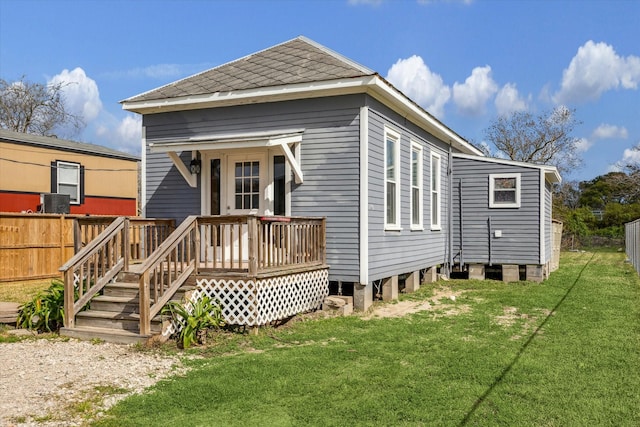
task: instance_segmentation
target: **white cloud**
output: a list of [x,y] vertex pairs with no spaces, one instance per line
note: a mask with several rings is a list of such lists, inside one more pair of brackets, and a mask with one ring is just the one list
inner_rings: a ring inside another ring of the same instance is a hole
[[609,168],[611,172],[612,171],[621,171],[623,165],[630,165],[640,164],[640,151],[629,148],[624,150],[622,159],[616,164]]
[[485,112],[485,103],[499,90],[497,85],[491,76],[491,67],[487,65],[483,67],[477,67],[472,70],[472,74],[466,79],[464,83],[454,83],[453,88],[453,100],[457,107],[460,113],[472,116],[479,116]]
[[624,127],[620,127],[613,125],[605,124],[601,124],[592,132],[592,137],[598,139],[626,139],[628,136],[628,130]]
[[418,3],[426,5],[438,3],[461,3],[466,5],[470,5],[475,1],[473,0],[418,0]]
[[100,137],[107,136],[109,132],[107,127],[103,124],[99,124],[96,128],[96,135]]
[[488,143],[488,142],[484,140],[479,143],[479,147],[483,153],[484,153],[489,157],[503,159],[507,159],[507,158],[506,154],[500,151],[496,150],[493,144]]
[[414,55],[406,59],[399,59],[389,70],[386,78],[395,86],[410,98],[419,104],[436,117],[442,118],[444,114],[444,106],[449,100],[451,95],[451,91],[449,87],[445,85],[441,76],[431,71],[420,56]]
[[348,4],[351,5],[358,5],[362,4],[369,5],[377,6],[381,4],[384,0],[348,0]]
[[96,82],[87,76],[85,72],[82,68],[77,67],[71,71],[65,69],[60,73],[54,76],[49,80],[48,84],[63,84],[62,91],[64,95],[66,105],[72,113],[81,116],[85,122],[90,122],[96,118],[102,109],[102,104]]
[[506,115],[518,111],[525,111],[527,108],[527,103],[519,94],[515,84],[508,83],[496,94],[495,103],[496,109],[499,116]]
[[141,116],[137,115],[127,115],[120,123],[116,131],[117,144],[122,146],[124,150],[130,151],[131,147],[137,151],[140,151],[142,123]]
[[580,47],[568,66],[564,71],[560,90],[554,96],[554,101],[559,103],[582,102],[598,99],[605,91],[618,88],[629,89],[637,89],[640,79],[640,57],[632,56],[622,57],[617,54],[611,45],[602,42],[596,43],[590,40]]
[[587,151],[593,146],[594,142],[585,138],[581,138],[576,141],[575,146],[575,147],[578,152],[585,152]]

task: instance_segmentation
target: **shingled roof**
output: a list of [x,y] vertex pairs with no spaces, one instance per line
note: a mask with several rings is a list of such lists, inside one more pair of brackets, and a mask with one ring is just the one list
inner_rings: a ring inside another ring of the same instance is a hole
[[304,37],[300,36],[294,39],[264,50],[233,61],[128,99],[122,102],[134,102],[183,97],[258,88],[323,81],[372,75],[377,73]]
[[479,155],[483,153],[409,98],[376,72],[353,61],[307,38],[301,36],[294,39],[133,97],[121,101],[123,109],[141,114],[151,114],[268,102],[275,102],[307,98],[365,93],[369,94],[444,141],[449,141],[463,152]]
[[140,161],[139,157],[123,152],[111,149],[103,146],[87,143],[73,141],[52,137],[16,132],[4,129],[0,129],[0,142],[5,142],[32,145],[47,148],[105,157],[131,161]]

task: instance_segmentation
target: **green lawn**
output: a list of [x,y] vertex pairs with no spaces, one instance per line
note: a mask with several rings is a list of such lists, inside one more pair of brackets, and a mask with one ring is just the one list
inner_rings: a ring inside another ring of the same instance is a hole
[[[620,253],[565,253],[560,268],[544,284],[453,280],[426,287],[404,299],[427,300],[436,289],[444,287],[463,292],[454,300],[442,300],[435,310],[424,311],[398,318],[364,320],[358,316],[302,322],[280,329],[267,329],[257,337],[218,338],[225,343],[204,352],[208,357],[187,362],[195,368],[186,376],[163,381],[143,395],[131,397],[112,408],[98,425],[109,426],[192,426],[409,425],[464,425],[547,426],[640,425],[640,281]],[[238,350],[230,354],[222,354],[234,344]]]

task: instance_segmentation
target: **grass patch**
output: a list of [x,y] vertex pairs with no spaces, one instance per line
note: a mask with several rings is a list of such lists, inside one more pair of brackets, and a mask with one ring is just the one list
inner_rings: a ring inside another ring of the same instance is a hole
[[365,320],[355,316],[296,323],[284,328],[263,330],[259,337],[219,338],[225,351],[235,347],[239,352],[211,352],[209,357],[186,361],[195,368],[185,376],[162,381],[147,393],[128,398],[110,410],[97,426],[149,426],[160,420],[166,425],[329,425],[552,425],[640,425],[640,369],[640,280],[629,265],[624,264],[622,253],[565,253],[562,259],[562,268],[543,284],[523,283],[509,284],[493,281],[446,281],[423,287],[418,293],[403,297],[413,301],[427,301],[444,286],[457,293],[457,299],[442,301],[431,309],[402,317]]
[[41,280],[18,282],[4,282],[0,283],[0,301],[9,302],[13,302],[22,304],[32,299],[39,292],[43,291],[49,287],[51,283],[50,279],[46,280]]

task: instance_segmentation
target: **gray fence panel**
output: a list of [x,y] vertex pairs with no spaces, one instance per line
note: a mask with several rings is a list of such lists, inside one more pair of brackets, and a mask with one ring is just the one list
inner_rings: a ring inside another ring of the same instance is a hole
[[640,219],[631,222],[625,224],[625,250],[627,257],[640,275]]

